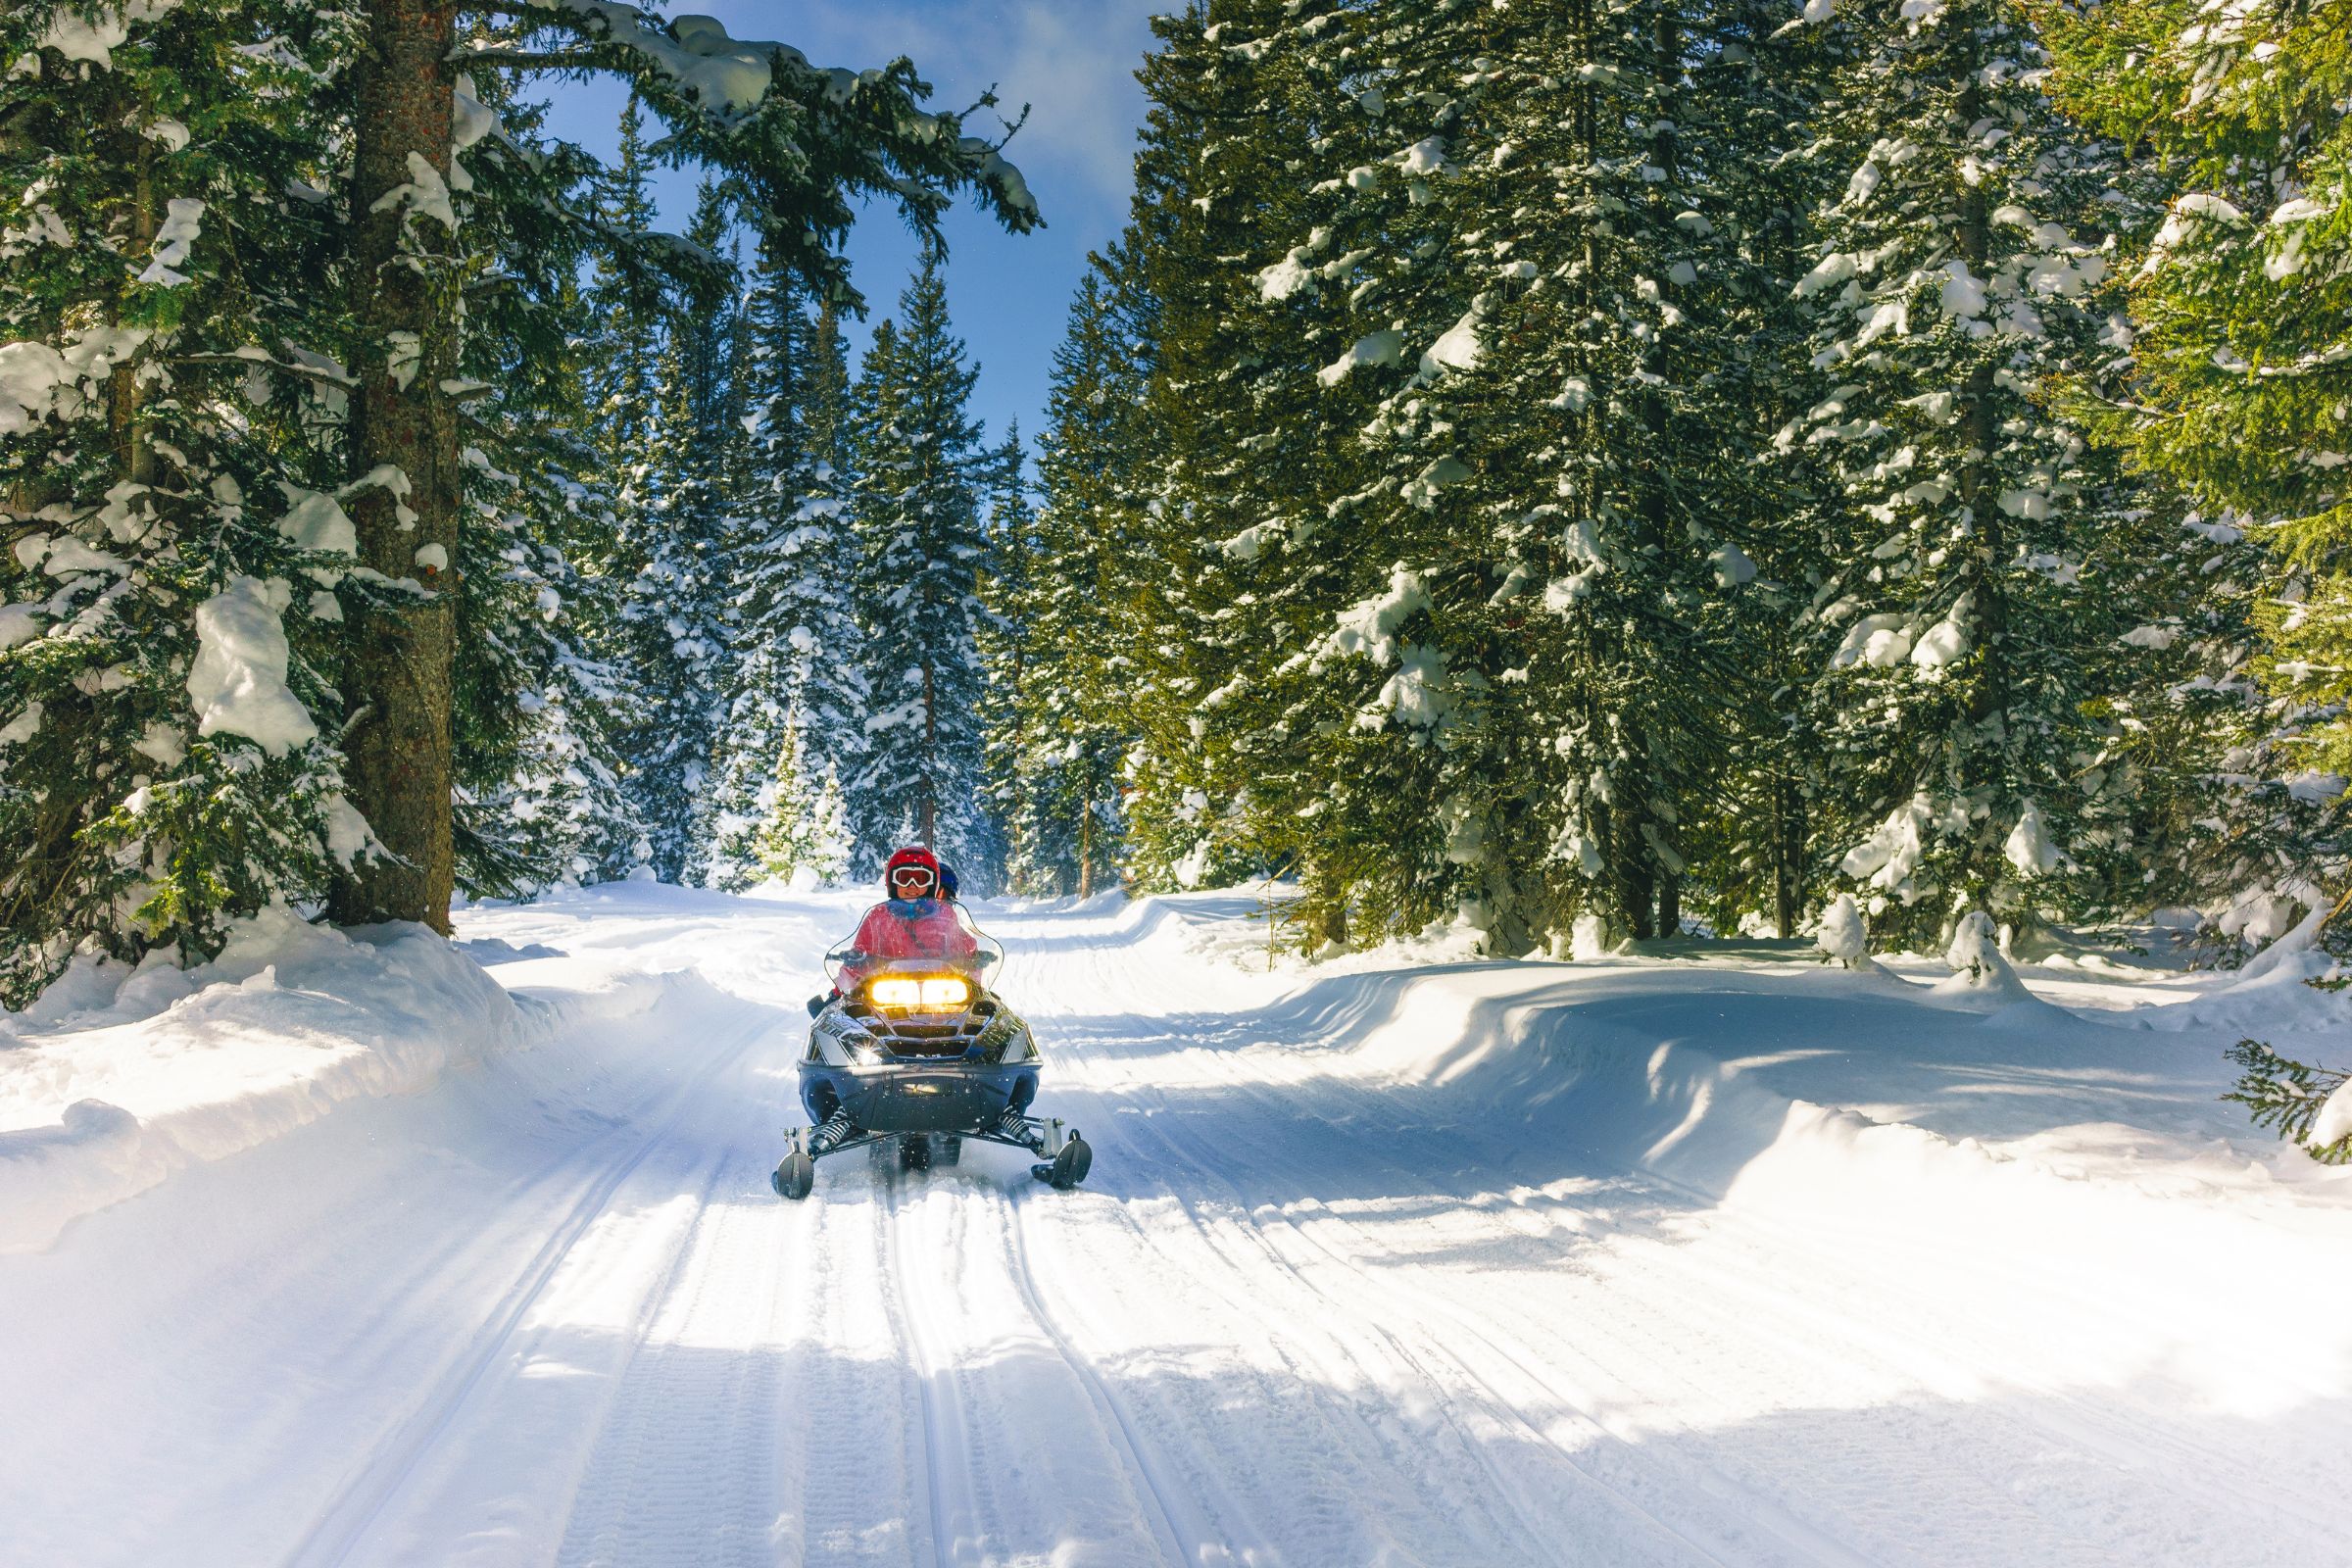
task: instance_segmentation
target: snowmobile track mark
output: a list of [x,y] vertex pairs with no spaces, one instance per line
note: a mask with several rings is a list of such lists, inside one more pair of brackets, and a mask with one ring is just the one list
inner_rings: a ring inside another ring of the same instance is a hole
[[[1354,1277],[1373,1296],[1430,1310],[1449,1325],[1449,1332],[1518,1373],[1575,1415],[1582,1426],[1598,1437],[1615,1442],[1592,1408],[1590,1400],[1561,1386],[1557,1377],[1523,1348],[1516,1349],[1499,1343],[1491,1327],[1481,1327],[1420,1288],[1384,1277],[1313,1236],[1308,1228],[1284,1215],[1282,1226],[1327,1261]],[[1734,1476],[1709,1467],[1704,1478],[1714,1488],[1740,1495],[1748,1518],[1814,1560],[1846,1568],[1871,1568],[1870,1559]],[[1534,1440],[1560,1452],[1574,1472],[1680,1544],[1720,1563],[1718,1552],[1663,1520],[1620,1485],[1599,1475],[1516,1414],[1516,1402],[1451,1346],[1440,1345],[1444,1358],[1484,1395],[1491,1413],[1526,1430]],[[1152,1134],[1200,1173],[1224,1185],[1255,1233],[1263,1237],[1264,1226],[1240,1193],[1211,1168],[1176,1148],[1175,1136],[1151,1122]],[[1673,1486],[1688,1483],[1691,1478],[1663,1470],[1639,1450],[1635,1455]],[[1361,1228],[1325,1207],[1320,1212],[1328,1222],[1355,1235]],[[1755,1326],[1722,1314],[1710,1315],[1752,1334]],[[1639,1183],[1652,1180],[1647,1172],[1631,1170],[1622,1173]],[[1303,1180],[1312,1173],[1285,1161]],[[1277,1261],[1298,1271],[1274,1249]],[[1388,1314],[1410,1322],[1411,1312]],[[1328,1294],[1309,1284],[1316,1294],[1329,1300]]]
[[1079,1351],[1047,1307],[1033,1270],[1027,1240],[1027,1202],[1006,1202],[1005,1230],[1011,1245],[1011,1274],[1028,1311],[1090,1395],[1100,1413],[1108,1414],[1129,1473],[1142,1483],[1154,1507],[1161,1545],[1174,1548],[1169,1562],[1198,1564],[1211,1561],[1210,1550],[1224,1550],[1225,1544],[1197,1526],[1189,1531],[1177,1525],[1177,1510],[1158,1465],[1151,1458],[1128,1405]]
[[[2123,1473],[2138,1468],[2132,1461],[2134,1446],[2144,1448],[2148,1435],[2138,1423],[2085,1404],[2068,1391],[2037,1381],[2033,1386],[2059,1410],[2026,1410],[2010,1417],[2020,1432],[2037,1428],[2044,1440],[2082,1450]],[[1845,1342],[1869,1345],[1882,1364],[1917,1372],[1925,1359],[1950,1362],[1949,1348],[1922,1335],[1889,1328],[1887,1322],[1837,1311],[1784,1293],[1765,1293],[1782,1312],[1801,1314]],[[1741,1494],[1758,1499],[1774,1533],[1801,1548],[1848,1561],[1864,1560],[1783,1504],[1770,1502],[1752,1486],[1710,1465],[1699,1473],[1700,1482],[1718,1481]],[[1592,1174],[1616,1173],[1655,1192],[1683,1198],[1711,1209],[1717,1200],[1650,1170],[1605,1160],[1591,1163]],[[1359,1085],[1334,1081],[1318,1087],[1356,1102],[1371,1125],[1396,1133],[1412,1131],[1396,1124],[1394,1105]],[[1520,1369],[1557,1397],[1557,1381],[1530,1370],[1527,1357],[1512,1352],[1490,1333],[1474,1332],[1461,1341],[1465,1348],[1477,1345]],[[1721,1329],[1751,1339],[1761,1331],[1753,1320],[1686,1302],[1685,1309]],[[1690,1260],[1669,1256],[1664,1265],[1694,1284],[1733,1285],[1752,1290],[1754,1281],[1694,1269]],[[1816,1253],[1822,1239],[1782,1223],[1758,1226],[1765,1233],[1796,1238]],[[1236,1089],[1253,1100],[1270,1100],[1269,1085],[1228,1073]],[[1315,1244],[1337,1263],[1370,1279],[1370,1272],[1319,1243]],[[2193,1478],[2187,1484],[2198,1495],[2222,1497],[2230,1494]],[[1307,1179],[1315,1172],[1275,1152],[1270,1159]],[[2189,1451],[2191,1446],[2167,1433],[2157,1441],[2170,1451]],[[1175,1135],[1155,1117],[1144,1123],[1165,1144]],[[1328,1213],[1329,1222],[1353,1235],[1362,1229],[1345,1216]],[[2325,1527],[2291,1504],[2285,1512],[2318,1530]],[[1427,1294],[1396,1281],[1389,1287],[1425,1299]],[[1494,1393],[1494,1384],[1465,1365],[1462,1369]],[[1492,1148],[1479,1151],[1490,1166],[1497,1163]],[[2180,1466],[2184,1476],[2196,1477],[2198,1465]],[[1905,1295],[1927,1299],[1915,1287],[1904,1287]],[[2271,1490],[2250,1478],[2256,1494]],[[1463,1327],[1461,1314],[1449,1313],[1450,1320]],[[1375,1256],[1388,1250],[1374,1242]],[[1808,1357],[1828,1367],[1818,1354]],[[1386,1158],[1393,1169],[1406,1169]]]
[[[963,1561],[954,1517],[955,1501],[948,1496],[942,1462],[953,1452],[970,1451],[972,1445],[952,1440],[970,1431],[955,1388],[935,1393],[935,1384],[944,1380],[948,1363],[917,1322],[927,1308],[929,1292],[912,1287],[905,1259],[908,1246],[905,1182],[878,1167],[873,1171],[879,1197],[887,1194],[887,1200],[874,1204],[877,1248],[887,1252],[894,1288],[885,1302],[900,1336],[911,1352],[923,1433],[922,1460],[929,1516],[931,1555],[938,1568],[956,1568]],[[963,1499],[968,1512],[976,1513],[968,1496]]]
[[346,1560],[477,1389],[483,1385],[534,1303],[617,1191],[664,1142],[695,1105],[698,1091],[744,1055],[765,1031],[756,1024],[734,1045],[676,1087],[662,1109],[661,1124],[624,1158],[594,1181],[500,1300],[489,1321],[459,1365],[401,1425],[389,1445],[378,1449],[329,1502],[284,1559],[287,1568],[329,1568]]
[[[1440,1344],[1435,1348],[1479,1394],[1488,1414],[1558,1453],[1581,1481],[1666,1540],[1714,1563],[1725,1562],[1717,1551],[1665,1521],[1618,1484],[1596,1474],[1519,1414],[1515,1403],[1449,1348]],[[1360,1315],[1317,1284],[1269,1237],[1252,1206],[1210,1156],[1190,1147],[1161,1117],[1127,1117],[1118,1124],[1136,1123],[1173,1159],[1200,1179],[1198,1187],[1223,1188],[1247,1224],[1239,1226],[1268,1262],[1340,1319]],[[1466,1447],[1493,1482],[1495,1493],[1531,1539],[1549,1544],[1551,1534],[1530,1512],[1521,1491],[1495,1470],[1476,1442]],[[1413,1349],[1377,1323],[1370,1325],[1395,1357],[1424,1383],[1456,1431],[1462,1430],[1445,1381],[1433,1375]],[[1854,1568],[1864,1560],[1785,1510],[1773,1508],[1779,1527],[1806,1548],[1827,1553],[1829,1560]],[[1397,1288],[1315,1241],[1286,1217],[1283,1225],[1312,1250],[1354,1277],[1369,1292],[1395,1299]],[[1193,1200],[1171,1185],[1167,1191],[1214,1251],[1223,1252]],[[1582,1402],[1565,1397],[1546,1378],[1537,1383],[1578,1415],[1587,1428],[1605,1436],[1606,1431]],[[1488,1351],[1527,1372],[1525,1364],[1479,1335]],[[1728,1476],[1718,1479],[1751,1498],[1755,1493]],[[1263,1091],[1235,1079],[1237,1089],[1262,1099]],[[1103,1093],[1090,1085],[1086,1091],[1101,1103]],[[1098,1042],[1088,1039],[1084,1048],[1090,1054]],[[1076,1036],[1065,1049],[1077,1049]],[[1462,1320],[1448,1313],[1458,1329]],[[1105,967],[1097,954],[1097,969]]]

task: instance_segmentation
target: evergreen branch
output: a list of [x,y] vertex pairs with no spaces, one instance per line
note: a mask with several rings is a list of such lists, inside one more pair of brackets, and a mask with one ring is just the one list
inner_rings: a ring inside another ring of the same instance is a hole
[[2280,1055],[2264,1043],[2248,1038],[2229,1050],[2227,1056],[2244,1070],[2234,1087],[2221,1099],[2248,1106],[2253,1124],[2275,1130],[2280,1138],[2296,1143],[2321,1163],[2352,1163],[2352,1133],[2316,1149],[2308,1141],[2320,1110],[2352,1076],[2350,1071],[2295,1061]]
[[527,71],[572,71],[583,72],[608,69],[610,64],[587,51],[541,52],[496,49],[468,49],[462,47],[450,55],[452,62],[467,66],[489,66]]
[[212,353],[188,353],[169,356],[168,363],[175,365],[233,365],[251,367],[264,367],[283,373],[310,378],[348,389],[355,389],[362,385],[360,378],[319,368],[301,365],[270,358],[256,358],[244,355]]

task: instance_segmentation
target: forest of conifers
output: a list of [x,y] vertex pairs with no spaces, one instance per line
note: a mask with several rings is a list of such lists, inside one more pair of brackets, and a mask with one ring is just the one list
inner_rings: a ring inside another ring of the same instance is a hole
[[[1980,910],[2011,941],[2187,905],[2220,961],[2327,915],[2345,895],[2352,694],[2352,204],[2346,198],[2352,22],[2316,0],[2015,5],[1995,0],[1212,0],[1156,20],[1130,222],[1073,300],[1037,445],[976,425],[939,218],[968,196],[1017,234],[1041,220],[993,114],[934,110],[915,64],[833,72],[786,47],[594,0],[438,8],[414,0],[33,0],[0,25],[0,1000],[20,1004],[81,945],[186,959],[269,901],[445,925],[451,900],[640,875],[723,888],[865,875],[904,839],[932,842],[976,891],[1044,895],[1286,879],[1293,940],[1313,952],[1455,921],[1501,955],[1687,930],[1798,935],[1848,895],[1880,947],[1925,946]],[[856,355],[843,234],[861,210],[929,235],[926,261]],[[591,73],[632,88],[616,161],[545,131],[547,95]],[[654,167],[699,169],[703,197],[686,235],[655,230]]]

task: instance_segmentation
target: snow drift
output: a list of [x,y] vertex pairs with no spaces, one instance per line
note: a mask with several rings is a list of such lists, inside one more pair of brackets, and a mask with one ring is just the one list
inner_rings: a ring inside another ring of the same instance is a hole
[[86,954],[22,1015],[0,1015],[0,1252],[43,1249],[74,1218],[152,1187],[182,1166],[229,1155],[320,1116],[345,1100],[416,1092],[448,1068],[523,1035],[525,1012],[478,965],[425,927],[402,924],[346,933],[311,924],[278,906],[240,925],[217,960],[183,972],[157,956],[135,968]]

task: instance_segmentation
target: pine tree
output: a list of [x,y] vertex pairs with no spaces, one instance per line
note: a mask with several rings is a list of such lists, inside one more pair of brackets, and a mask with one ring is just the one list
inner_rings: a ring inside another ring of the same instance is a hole
[[981,652],[988,678],[984,703],[984,789],[1002,839],[1004,887],[1009,892],[1030,896],[1058,891],[1041,865],[1039,825],[1034,811],[1039,798],[1036,762],[1030,754],[1032,704],[1051,678],[1038,664],[1040,645],[1032,622],[1050,579],[1041,571],[1034,510],[1021,482],[1024,461],[1015,426],[998,459],[1010,466],[1010,476],[997,475],[991,512],[991,569],[982,586],[990,619],[982,628]]
[[2061,103],[2095,128],[2143,151],[2159,188],[2127,224],[2132,334],[2118,345],[2120,386],[2081,385],[2084,415],[2097,432],[2180,487],[2210,514],[2198,526],[2275,551],[2252,607],[2264,648],[2246,660],[2226,632],[2205,688],[2246,696],[2250,674],[2268,688],[2268,703],[2230,705],[2218,715],[2235,796],[2226,813],[2230,829],[2203,859],[2204,893],[2264,898],[2292,886],[2340,909],[2351,895],[2352,798],[2327,783],[2352,773],[2352,501],[2341,475],[2352,433],[2340,346],[2352,310],[2346,194],[2352,185],[2351,24],[2339,7],[2265,3],[2233,10],[2224,23],[2183,0],[2130,0],[2077,12],[2050,12]]
[[1027,893],[1088,896],[1117,880],[1123,849],[1122,771],[1134,740],[1127,575],[1144,539],[1144,499],[1150,481],[1137,460],[1151,449],[1141,419],[1149,365],[1121,305],[1118,255],[1094,257],[1071,309],[1067,335],[1055,355],[1040,466],[1042,509],[1004,507],[999,526],[1003,612],[1018,634],[999,653],[992,675],[1002,709],[992,737],[999,760],[997,792],[1012,850],[1012,885]]
[[687,294],[666,323],[652,442],[639,466],[650,475],[640,526],[644,561],[630,584],[622,618],[630,630],[642,705],[627,740],[628,787],[652,847],[651,865],[662,881],[699,882],[708,846],[702,813],[720,713],[728,636],[723,620],[729,536],[735,529],[728,484],[741,432],[727,371],[733,333],[732,293],[714,253],[725,222],[714,188],[705,185],[688,240],[711,263],[712,278]]
[[[604,242],[598,249],[586,305],[585,362],[591,366],[595,438],[621,506],[636,503],[628,482],[653,449],[663,308],[670,277],[654,266],[646,250],[647,238],[656,232],[657,214],[650,190],[651,167],[643,135],[642,103],[632,94],[620,120],[618,162],[601,172],[593,192],[595,219]],[[640,563],[627,562],[624,568],[632,572]]]
[[1773,438],[1813,405],[1811,310],[1792,290],[1816,260],[1811,222],[1833,177],[1823,159],[1807,156],[1831,70],[1847,40],[1844,30],[1791,23],[1782,5],[1745,4],[1717,9],[1708,24],[1713,45],[1688,66],[1710,107],[1704,123],[1686,138],[1685,154],[1703,160],[1715,200],[1708,220],[1725,238],[1708,267],[1712,401],[1726,421],[1698,451],[1712,464],[1713,517],[1727,547],[1710,562],[1725,592],[1712,597],[1703,630],[1720,655],[1713,667],[1720,750],[1706,760],[1685,822],[1693,906],[1721,933],[1762,930],[1788,939],[1805,930],[1842,845],[1825,828],[1818,713],[1809,700],[1816,655],[1798,623],[1830,564],[1826,537],[1842,502],[1816,447],[1775,444]]
[[1315,438],[1297,399],[1265,405],[1242,368],[1264,361],[1251,321],[1259,285],[1232,260],[1273,248],[1303,184],[1302,170],[1285,168],[1311,139],[1290,116],[1293,95],[1262,42],[1283,24],[1275,4],[1219,4],[1153,19],[1160,45],[1139,73],[1152,104],[1140,141],[1130,228],[1117,254],[1130,293],[1149,302],[1146,407],[1136,419],[1130,461],[1145,476],[1141,522],[1121,583],[1119,656],[1132,661],[1123,808],[1129,866],[1144,887],[1190,886],[1296,866],[1300,817],[1267,805],[1274,768],[1247,750],[1253,725],[1211,722],[1210,714],[1249,691],[1244,671],[1286,638],[1277,622],[1296,619],[1310,583],[1271,597],[1250,591],[1242,578],[1310,477]]
[[[2180,644],[2207,654],[2198,679],[2180,682],[2155,736],[2184,736],[2193,760],[2221,746],[2220,790],[2186,809],[2188,867],[2166,880],[2230,900],[2219,933],[2234,947],[2250,910],[2311,906],[2323,940],[2341,955],[2352,940],[2352,503],[2339,474],[2352,441],[2342,346],[2352,308],[2347,191],[2352,188],[2352,22],[2339,7],[2264,3],[2218,14],[2174,0],[2130,0],[2051,17],[2061,102],[2092,125],[2148,152],[2162,178],[2160,211],[2131,232],[2131,334],[2119,347],[2121,388],[2082,387],[2092,427],[2219,514],[2198,525],[2232,542],[2250,536],[2278,552],[2259,574],[2232,572],[2215,585],[2255,583],[2251,620],[2266,647],[2244,658],[2244,621],[2217,592],[2149,628],[2152,645]],[[2343,1074],[2286,1058],[2249,1039],[2230,1054],[2245,1071],[2232,1094],[2254,1117],[2326,1161],[2352,1156],[2352,1138],[2312,1147],[2313,1122]],[[2251,674],[2267,688],[2268,702],[2248,702]]]
[[788,719],[781,736],[772,775],[760,800],[762,810],[751,846],[755,878],[793,886],[829,887],[839,882],[848,870],[854,845],[850,835],[845,801],[836,764],[815,755],[808,746],[806,733],[798,723]]
[[[156,946],[193,956],[215,949],[226,918],[275,899],[312,899],[372,841],[344,799],[329,661],[349,594],[354,539],[336,436],[353,382],[334,360],[333,277],[340,222],[318,191],[338,159],[328,83],[354,44],[346,15],[264,3],[235,12],[195,6],[94,24],[68,5],[16,6],[0,19],[0,1004],[20,1004],[83,942],[129,959]],[[243,48],[258,31],[279,41],[266,59]]]
[[862,873],[876,870],[893,844],[910,836],[957,864],[980,865],[991,841],[981,803],[983,675],[977,638],[987,615],[976,587],[989,563],[979,491],[979,432],[966,408],[977,373],[953,334],[938,256],[930,253],[900,300],[900,320],[877,329],[856,391],[854,524],[859,549],[858,585],[872,707],[865,725],[871,749],[844,782]]
[[[762,846],[800,831],[773,813],[804,799],[791,791],[769,800],[776,759],[789,743],[819,761],[794,771],[835,777],[864,754],[863,640],[853,614],[852,580],[855,560],[846,500],[847,366],[835,314],[828,306],[811,318],[793,279],[770,267],[760,270],[745,309],[752,335],[745,398],[752,422],[749,479],[739,505],[746,536],[731,567],[739,620],[719,763],[710,783],[715,814],[711,884],[725,889],[750,885],[773,858]],[[820,833],[846,857],[852,846],[826,824]]]
[[2109,803],[2082,782],[2102,738],[2083,710],[2102,683],[2095,662],[2140,619],[2133,599],[2151,517],[2139,494],[2047,400],[2063,378],[2090,371],[2113,339],[2110,262],[2090,226],[2118,170],[2114,150],[2067,132],[2037,85],[2047,62],[2024,19],[1998,0],[1954,0],[1934,8],[1868,16],[1824,122],[1839,127],[1822,151],[1847,177],[1820,218],[1823,256],[1798,289],[1821,304],[1819,402],[1788,435],[1827,451],[1846,499],[1810,614],[1822,667],[1817,693],[1851,843],[1838,871],[1869,898],[1874,929],[1930,941],[1972,906],[2028,926],[2060,902]]
[[[459,887],[471,896],[527,897],[544,888],[622,874],[643,832],[619,779],[618,734],[628,704],[624,671],[593,649],[615,623],[618,607],[610,578],[581,567],[609,553],[613,521],[609,496],[595,486],[601,458],[588,436],[594,410],[584,368],[592,346],[577,336],[587,237],[560,215],[591,185],[594,167],[577,154],[538,158],[475,157],[472,236],[498,259],[470,292],[466,374],[481,395],[467,402],[470,486],[460,536],[460,599],[453,739],[455,869]],[[484,105],[515,139],[535,136],[543,111],[492,95]]]

